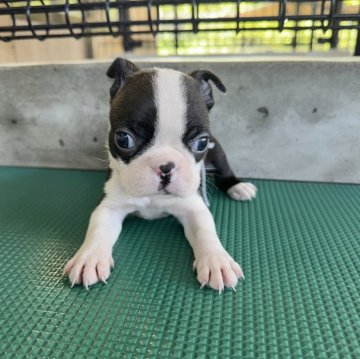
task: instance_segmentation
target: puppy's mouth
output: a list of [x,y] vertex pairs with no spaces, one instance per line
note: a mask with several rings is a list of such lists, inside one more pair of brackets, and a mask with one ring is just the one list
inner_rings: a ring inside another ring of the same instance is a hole
[[158,188],[158,192],[161,194],[167,195],[174,194],[170,192],[164,187],[160,184]]
[[173,194],[165,189],[161,189],[163,190],[159,190],[159,194],[166,195],[171,195]]
[[158,187],[158,191],[164,194],[171,194],[166,188],[171,182],[171,174],[164,174],[166,175],[161,175],[161,180]]

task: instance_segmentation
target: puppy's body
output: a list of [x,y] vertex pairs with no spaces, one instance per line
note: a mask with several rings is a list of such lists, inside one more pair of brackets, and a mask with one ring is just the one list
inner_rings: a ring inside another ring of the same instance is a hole
[[226,286],[234,288],[243,274],[240,267],[223,248],[217,234],[212,216],[198,192],[200,181],[200,168],[205,160],[213,166],[217,172],[215,179],[217,186],[236,200],[248,200],[255,197],[256,189],[252,184],[240,182],[235,176],[227,162],[226,157],[220,145],[210,133],[208,111],[215,105],[209,80],[214,82],[218,89],[225,92],[225,87],[215,75],[207,71],[197,71],[189,75],[169,69],[156,69],[140,70],[128,60],[116,59],[108,71],[108,75],[115,80],[110,92],[111,98],[109,145],[111,172],[104,189],[105,196],[93,213],[91,217],[85,241],[79,250],[66,266],[65,271],[73,284],[83,283],[87,287],[99,281],[105,282],[110,274],[110,269],[113,264],[112,248],[120,233],[123,219],[132,212],[146,219],[152,219],[167,215],[174,215],[184,227],[185,235],[194,251],[195,258],[194,267],[197,271],[197,277],[202,286],[207,285],[220,291]]

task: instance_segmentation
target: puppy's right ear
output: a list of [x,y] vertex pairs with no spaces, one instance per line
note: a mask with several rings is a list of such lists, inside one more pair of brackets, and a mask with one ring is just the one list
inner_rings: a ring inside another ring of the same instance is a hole
[[213,73],[209,71],[205,70],[198,70],[191,73],[190,72],[190,76],[197,80],[200,83],[201,93],[204,100],[209,111],[214,106],[215,102],[214,100],[211,86],[209,82],[211,80],[220,91],[224,93],[226,92],[226,88],[220,79]]
[[110,89],[111,100],[123,85],[125,81],[129,78],[136,72],[140,70],[137,66],[128,60],[121,58],[116,58],[113,62],[107,71],[107,77],[114,79],[114,82]]

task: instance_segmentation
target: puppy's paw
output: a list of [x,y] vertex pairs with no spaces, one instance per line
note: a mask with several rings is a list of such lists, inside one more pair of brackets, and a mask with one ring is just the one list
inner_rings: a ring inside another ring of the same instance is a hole
[[225,287],[232,288],[234,291],[239,278],[243,279],[245,278],[242,270],[238,263],[236,263],[232,257],[224,250],[215,252],[196,258],[192,267],[197,270],[197,279],[201,284],[201,288],[207,285],[221,293]]
[[100,281],[106,284],[106,281],[110,275],[110,270],[115,265],[110,251],[110,255],[107,251],[102,251],[98,249],[84,249],[80,248],[73,258],[69,260],[64,269],[64,275],[68,276],[73,288],[73,286],[77,284],[82,284],[86,289],[90,286]]
[[257,188],[251,183],[249,182],[241,182],[229,188],[227,192],[229,196],[235,200],[240,200],[242,201],[251,200],[256,197]]

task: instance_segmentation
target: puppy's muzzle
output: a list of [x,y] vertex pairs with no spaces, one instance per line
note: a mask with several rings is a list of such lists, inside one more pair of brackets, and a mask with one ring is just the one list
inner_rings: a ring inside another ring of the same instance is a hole
[[160,165],[159,168],[160,171],[159,174],[161,181],[160,180],[159,190],[164,189],[171,181],[172,176],[175,168],[175,164],[171,161],[164,165]]

